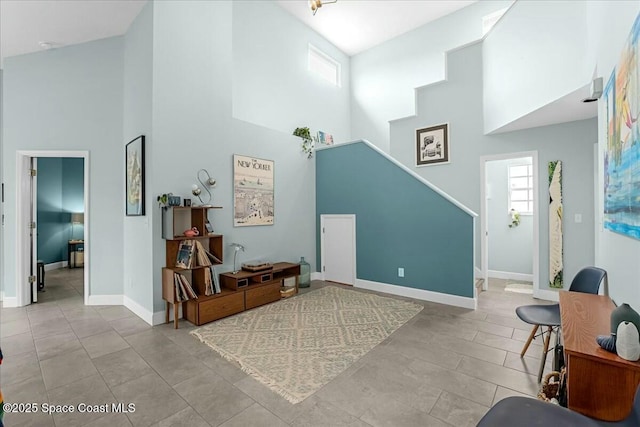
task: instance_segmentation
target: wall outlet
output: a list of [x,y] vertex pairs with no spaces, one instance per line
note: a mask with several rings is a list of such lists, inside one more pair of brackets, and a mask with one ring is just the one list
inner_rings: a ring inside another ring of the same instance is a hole
[[575,213],[574,218],[575,223],[582,223],[582,215],[580,214],[576,214]]
[[400,267],[399,269],[398,267],[398,277],[404,277],[404,268]]

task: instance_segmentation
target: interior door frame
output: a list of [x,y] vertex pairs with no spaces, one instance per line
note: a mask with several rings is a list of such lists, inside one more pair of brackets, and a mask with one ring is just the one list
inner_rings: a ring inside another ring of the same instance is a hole
[[481,185],[480,189],[481,207],[481,265],[482,275],[484,279],[483,287],[484,291],[488,289],[488,240],[487,231],[488,220],[486,196],[486,163],[492,161],[505,160],[526,157],[532,157],[533,183],[533,191],[534,195],[533,206],[533,295],[536,299],[540,295],[539,272],[539,239],[540,219],[539,202],[540,198],[539,187],[538,151],[527,151],[480,156],[480,181]]
[[[82,158],[84,162],[84,249],[85,253],[84,268],[84,305],[88,304],[90,289],[89,277],[90,265],[90,220],[89,185],[90,167],[88,151],[63,151],[41,150],[18,150],[16,154],[16,183],[17,187],[16,200],[16,240],[15,244],[16,254],[16,286],[17,306],[21,307],[31,303],[31,286],[28,281],[30,270],[29,262],[31,253],[29,230],[28,226],[29,210],[31,206],[31,197],[29,189],[31,178],[29,172],[31,158],[47,157],[60,158]],[[38,227],[36,222],[36,233]]]
[[352,255],[353,257],[353,265],[352,274],[354,287],[356,286],[357,278],[356,237],[356,214],[320,214],[320,232],[321,236],[320,240],[321,264],[321,269],[322,279],[325,280],[325,246],[324,237],[325,219],[334,219],[343,218],[351,220],[353,227],[352,239],[353,247]]

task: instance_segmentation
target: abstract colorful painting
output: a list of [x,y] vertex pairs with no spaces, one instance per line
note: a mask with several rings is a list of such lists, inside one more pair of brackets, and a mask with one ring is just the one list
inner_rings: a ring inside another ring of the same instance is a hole
[[563,288],[563,238],[562,225],[563,213],[562,190],[562,161],[552,161],[548,163],[549,187],[549,242],[550,248],[549,252],[550,256],[549,263],[550,270],[549,281],[550,288]]
[[635,238],[640,240],[640,130],[638,121],[640,113],[640,76],[639,65],[640,53],[638,45],[640,34],[640,14],[635,21],[617,67],[613,71],[604,91],[605,111],[607,127],[607,145],[604,161],[604,227],[611,231]]

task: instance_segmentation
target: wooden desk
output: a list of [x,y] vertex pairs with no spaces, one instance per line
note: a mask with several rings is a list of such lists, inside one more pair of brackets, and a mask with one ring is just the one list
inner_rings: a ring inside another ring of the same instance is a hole
[[610,335],[610,313],[616,307],[608,297],[583,293],[561,291],[559,295],[562,327],[567,374],[568,407],[587,416],[606,421],[618,421],[625,418],[631,411],[637,386],[640,382],[640,363],[627,361],[601,348],[596,341],[597,335]]

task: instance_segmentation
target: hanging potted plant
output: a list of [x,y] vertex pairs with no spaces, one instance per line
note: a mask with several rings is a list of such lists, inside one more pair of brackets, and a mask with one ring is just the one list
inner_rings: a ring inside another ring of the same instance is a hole
[[317,138],[311,136],[310,131],[308,127],[298,128],[294,129],[293,135],[302,138],[303,142],[302,143],[302,151],[307,154],[307,157],[310,158],[313,156],[313,151],[315,143]]

